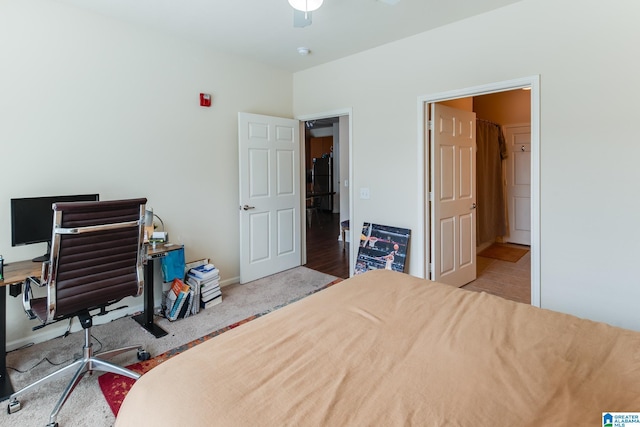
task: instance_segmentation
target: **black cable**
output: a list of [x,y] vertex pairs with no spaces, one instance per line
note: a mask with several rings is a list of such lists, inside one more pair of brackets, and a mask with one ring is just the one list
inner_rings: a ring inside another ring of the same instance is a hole
[[68,327],[67,325],[67,330],[65,332],[62,336],[64,338],[65,338],[70,335],[70,330],[72,325],[73,317],[70,317],[69,320]]
[[7,366],[6,368],[22,374],[26,373],[38,366],[42,363],[46,361],[47,362],[51,365],[54,366],[59,366],[65,364],[74,359],[70,358],[58,363],[51,361],[47,356],[42,359],[34,365],[24,371],[10,366]]
[[100,346],[99,348],[94,350],[94,353],[98,353],[102,350],[103,346],[102,342],[96,338],[93,334],[91,334],[91,338],[97,342]]
[[164,223],[163,221],[158,215],[154,214],[154,217],[158,218],[158,219],[160,222],[162,226],[162,230],[164,233],[165,229]]
[[[35,343],[31,342],[12,350],[5,352],[8,354],[17,351],[25,349],[35,345]],[[54,339],[63,338],[69,335],[69,330],[70,332],[72,318],[70,318],[69,324],[66,331],[61,335],[57,337],[52,338],[52,340]]]
[[[48,357],[44,357],[34,365],[25,370],[21,370],[10,366],[6,366],[6,368],[21,374],[27,373],[41,364],[46,361],[53,366],[60,366],[76,360],[78,358],[68,358],[61,362],[55,362],[51,361]],[[53,339],[64,338],[70,335],[70,331],[72,323],[73,318],[69,318],[69,324],[66,331],[61,335]],[[100,352],[102,350],[103,346],[102,342],[98,339],[91,333],[91,338],[99,344],[99,348],[93,351],[96,353]],[[32,342],[15,349],[7,352],[7,354],[13,352],[25,349],[30,347],[35,344]]]

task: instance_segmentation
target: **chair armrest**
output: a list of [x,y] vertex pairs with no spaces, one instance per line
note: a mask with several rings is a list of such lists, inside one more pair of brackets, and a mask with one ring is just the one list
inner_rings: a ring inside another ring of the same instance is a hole
[[36,277],[34,276],[30,276],[25,279],[25,290],[28,283],[29,287],[32,285],[35,285],[39,287],[43,287],[45,283]]
[[48,261],[46,261],[42,263],[41,272],[41,280],[38,284],[39,287],[44,286],[43,284],[47,282],[48,282],[49,276],[49,271],[50,261],[46,260]]
[[23,297],[23,307],[25,312],[30,320],[36,319],[37,317],[31,306],[31,300],[33,296],[31,289],[31,284],[34,283],[41,287],[40,282],[37,278],[33,277],[27,277],[24,282]]

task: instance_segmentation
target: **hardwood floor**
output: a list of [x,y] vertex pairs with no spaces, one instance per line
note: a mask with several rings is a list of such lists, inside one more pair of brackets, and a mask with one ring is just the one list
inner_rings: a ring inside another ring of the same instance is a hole
[[[478,270],[477,279],[461,288],[471,291],[482,291],[515,301],[530,304],[530,279],[531,257],[530,251],[515,263],[482,257],[477,257]],[[307,262],[306,267],[342,278],[349,278],[348,248],[343,251],[343,243],[337,240],[340,233],[339,214],[334,214],[319,212],[317,217],[314,212],[311,227],[307,226]]]
[[339,214],[325,213],[321,211],[316,215],[314,211],[310,228],[307,223],[307,262],[306,267],[342,278],[349,278],[349,271],[348,247],[343,251],[343,242],[337,241],[340,234]]

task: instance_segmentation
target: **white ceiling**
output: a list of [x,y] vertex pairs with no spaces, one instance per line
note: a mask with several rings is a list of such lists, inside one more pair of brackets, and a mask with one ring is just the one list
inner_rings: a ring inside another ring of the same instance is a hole
[[[56,0],[69,4],[205,44],[217,50],[233,53],[295,72],[400,39],[520,1],[516,0],[401,0],[395,5],[386,4],[378,0],[325,0],[323,6],[312,14],[313,25],[303,28],[293,28],[293,10],[286,0]],[[307,56],[300,56],[297,52],[297,47],[307,47],[312,52]]]

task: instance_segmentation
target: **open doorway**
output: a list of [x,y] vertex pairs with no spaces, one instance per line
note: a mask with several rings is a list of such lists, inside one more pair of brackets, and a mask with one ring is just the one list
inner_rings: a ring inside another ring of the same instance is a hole
[[529,87],[446,101],[441,104],[459,108],[476,113],[476,196],[477,204],[476,263],[477,272],[475,280],[463,286],[463,289],[486,292],[519,302],[530,303],[531,292],[530,233],[530,172],[531,152],[530,145],[531,107]]
[[[521,170],[529,179],[529,196],[526,215],[520,217],[527,220],[530,237],[529,249],[523,244],[512,245],[507,238],[501,242],[509,246],[523,246],[530,251],[518,267],[524,268],[524,278],[507,278],[503,280],[511,283],[524,281],[528,287],[524,301],[540,306],[539,255],[539,131],[539,78],[535,76],[526,78],[434,95],[422,98],[421,111],[425,128],[429,125],[429,113],[431,105],[443,103],[452,104],[458,109],[476,112],[477,117],[491,122],[501,122],[501,129],[528,127],[527,143],[524,148],[522,143],[516,147],[526,156],[512,156],[520,159],[527,158],[526,167]],[[429,132],[426,130],[424,139],[425,167],[425,233],[425,250],[429,277],[434,278],[434,261],[434,256],[439,257],[439,250],[432,240],[435,225],[439,219],[435,218],[432,210],[433,202],[428,201],[433,195],[432,190],[433,156],[430,151]],[[494,114],[501,111],[503,115],[513,113],[515,108],[514,103],[507,100],[516,97],[528,98],[524,103],[526,107],[525,117],[505,119]],[[481,106],[485,100],[499,107],[489,114],[487,109]],[[486,272],[486,266],[477,263],[480,275]],[[472,289],[498,293],[495,289]],[[514,212],[510,213],[510,219],[515,221]],[[509,265],[511,271],[516,265]],[[502,96],[501,102],[496,100]],[[500,243],[502,239],[495,239]],[[492,273],[495,277],[498,273]]]
[[348,228],[350,199],[348,182],[349,172],[349,116],[331,116],[308,119],[303,122],[304,136],[303,162],[305,190],[305,234],[304,243],[306,258],[306,267],[342,278],[349,278],[350,266],[349,233],[345,232]]

